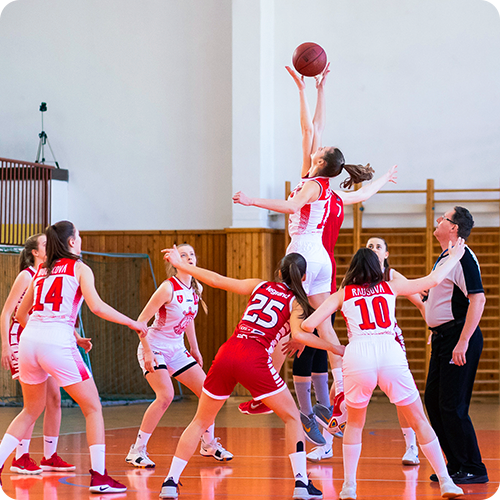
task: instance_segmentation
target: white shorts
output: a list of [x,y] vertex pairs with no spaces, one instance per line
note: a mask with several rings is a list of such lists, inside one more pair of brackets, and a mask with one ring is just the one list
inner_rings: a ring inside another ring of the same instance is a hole
[[389,398],[391,403],[402,406],[413,403],[419,396],[419,392],[409,368],[405,354],[401,347],[392,335],[367,335],[366,337],[356,338],[351,341],[346,348],[343,358],[344,391],[346,402],[349,406],[356,408],[363,408],[368,405],[373,391],[377,385]]
[[[163,369],[168,370],[170,376],[174,377],[182,373],[198,363],[187,350],[182,336],[179,340],[172,339],[165,342],[161,345],[150,343],[152,351],[156,358],[158,365],[154,370]],[[145,368],[142,342],[138,347],[137,355],[139,363],[144,375],[149,373]]]
[[[19,345],[19,377],[22,383],[32,385],[44,383],[50,374],[59,386],[64,387],[78,383],[91,378],[91,374],[83,360],[76,343],[71,325],[53,323],[46,323],[28,324],[21,335]],[[61,344],[51,342],[52,334],[54,338],[64,337],[65,341]]]
[[304,236],[300,236],[292,241],[286,251],[286,255],[294,252],[301,254],[307,262],[306,279],[303,283],[303,287],[307,295],[311,296],[323,293],[331,293],[332,272],[333,272],[331,260],[322,243],[321,237],[316,236],[312,237]]

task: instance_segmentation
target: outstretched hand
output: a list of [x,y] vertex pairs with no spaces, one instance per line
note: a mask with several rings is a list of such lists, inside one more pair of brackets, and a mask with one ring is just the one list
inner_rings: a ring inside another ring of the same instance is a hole
[[232,196],[233,203],[240,204],[241,204],[245,206],[250,206],[251,204],[251,198],[250,198],[242,192],[240,191],[239,191]]
[[322,72],[314,77],[316,81],[316,87],[317,89],[324,88],[326,81],[326,79],[330,71],[329,66],[330,68],[330,64],[328,61],[328,63]]
[[300,91],[305,89],[305,85],[304,76],[299,76],[291,67],[287,66],[285,66],[286,69],[292,77],[296,84],[299,90]]
[[396,165],[392,166],[387,173],[388,177],[388,182],[391,182],[395,184],[397,183],[397,173],[398,166]]

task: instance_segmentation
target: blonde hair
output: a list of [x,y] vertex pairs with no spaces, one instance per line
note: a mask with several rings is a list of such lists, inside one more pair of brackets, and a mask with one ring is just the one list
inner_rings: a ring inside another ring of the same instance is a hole
[[[208,307],[206,303],[202,298],[201,286],[199,282],[193,277],[191,277],[191,286],[198,297],[204,311],[208,316]],[[167,279],[177,275],[177,269],[172,265],[167,260],[165,265],[166,269]],[[176,246],[179,248],[185,246],[189,246],[193,248],[190,244],[186,243],[182,243]]]

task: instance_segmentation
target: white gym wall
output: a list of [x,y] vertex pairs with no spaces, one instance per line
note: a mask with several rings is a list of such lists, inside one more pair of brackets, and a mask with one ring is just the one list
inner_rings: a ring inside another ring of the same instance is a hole
[[[39,102],[47,102],[44,127],[60,166],[69,170],[67,216],[82,230],[219,229],[230,226],[251,227],[281,224],[261,209],[232,206],[231,194],[240,189],[252,196],[283,198],[285,181],[298,182],[301,156],[297,90],[284,68],[296,46],[305,41],[318,41],[327,51],[332,69],[327,88],[327,123],[324,144],[339,146],[349,163],[371,163],[378,176],[394,164],[400,165],[397,189],[425,189],[426,178],[435,178],[436,189],[500,187],[500,16],[493,5],[483,0],[46,0],[17,0],[5,6],[0,18],[0,157],[34,161],[40,129]],[[423,225],[423,215],[410,215],[423,209],[424,197],[379,195],[365,204],[365,226]],[[469,205],[480,225],[499,225],[498,205]],[[314,81],[308,78],[310,104],[314,107]]]

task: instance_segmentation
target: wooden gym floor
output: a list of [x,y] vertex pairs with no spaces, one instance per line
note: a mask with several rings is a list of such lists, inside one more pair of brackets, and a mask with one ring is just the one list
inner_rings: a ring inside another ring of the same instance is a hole
[[[115,499],[144,500],[157,499],[179,436],[194,414],[197,402],[196,398],[186,398],[172,403],[152,437],[148,449],[150,456],[156,463],[156,470],[136,469],[126,464],[124,460],[130,446],[134,441],[146,404],[109,407],[104,408],[106,426],[107,466],[110,475],[128,486],[128,493],[101,496],[89,494],[89,458],[84,429],[84,420],[78,408],[63,408],[63,417],[58,452],[61,457],[77,466],[75,473],[45,473],[39,476],[23,476],[9,471],[12,458],[8,459],[2,476],[3,490],[7,496],[18,500]],[[242,500],[255,499],[270,500],[291,499],[293,490],[289,460],[284,451],[284,428],[276,415],[246,416],[239,413],[237,406],[245,398],[230,398],[217,418],[216,433],[223,445],[235,455],[234,460],[222,464],[213,459],[195,454],[181,477],[180,500]],[[401,465],[401,457],[404,452],[404,441],[398,425],[395,408],[381,397],[370,404],[363,439],[363,447],[358,474],[358,500],[400,499],[410,500],[440,498],[438,486],[427,479],[432,472],[427,461],[421,456],[421,466],[411,467]],[[492,497],[499,488],[500,472],[500,407],[498,402],[473,401],[471,413],[490,480],[489,484],[464,486],[465,499],[481,500]],[[323,490],[324,499],[336,500],[342,484],[343,473],[341,439],[334,438],[334,457],[316,464],[308,463],[308,470],[316,486]],[[43,454],[41,421],[36,425],[30,453],[39,462]],[[19,408],[0,408],[0,431],[2,435],[13,417],[19,412]],[[313,447],[307,444],[308,451]]]

